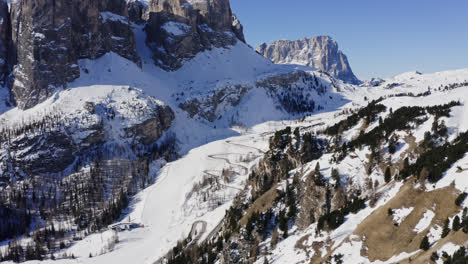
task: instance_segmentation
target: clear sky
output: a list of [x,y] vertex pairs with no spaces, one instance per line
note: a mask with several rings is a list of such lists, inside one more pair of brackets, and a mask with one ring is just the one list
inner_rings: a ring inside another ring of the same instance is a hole
[[231,6],[243,25],[247,42],[254,47],[263,42],[269,43],[278,39],[297,39],[319,35],[330,35],[337,41],[341,50],[346,54],[355,74],[363,80],[373,77],[390,77],[400,73],[417,70],[425,73],[462,68],[468,68],[468,0],[320,0],[231,0]]

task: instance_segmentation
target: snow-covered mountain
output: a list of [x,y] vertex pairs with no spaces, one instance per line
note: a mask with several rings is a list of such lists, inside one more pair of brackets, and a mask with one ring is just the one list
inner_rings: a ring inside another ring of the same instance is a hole
[[[48,252],[58,254],[58,248],[45,250],[42,244],[44,240],[54,239],[53,245],[68,248],[74,238],[94,233],[119,219],[130,198],[159,179],[165,163],[176,160],[193,148],[215,140],[240,134],[231,127],[245,128],[270,120],[280,120],[335,108],[345,102],[337,92],[337,81],[311,68],[275,65],[259,55],[243,42],[242,27],[230,10],[228,1],[152,1],[138,5],[146,8],[139,19],[129,17],[129,9],[138,2],[109,1],[100,3],[78,1],[67,7],[63,1],[48,2],[43,0],[34,4],[28,1],[13,1],[4,16],[5,37],[1,44],[5,48],[4,86],[0,90],[2,104],[0,116],[1,132],[0,170],[1,182],[0,228],[2,240],[20,236],[18,243],[34,248],[34,255],[9,254],[20,247],[14,242],[1,249],[5,259],[26,260],[50,257]],[[233,182],[233,193],[219,204],[226,206],[244,184],[241,178]],[[37,238],[33,241],[23,236],[29,232]],[[165,251],[170,243],[161,244],[160,252]],[[49,234],[51,228],[63,235]],[[213,18],[221,15],[227,18],[222,21]],[[152,223],[153,217],[140,220]]]
[[279,40],[269,44],[264,43],[257,47],[257,52],[269,59],[278,64],[295,64],[309,66],[328,73],[336,78],[352,84],[359,84],[360,82],[353,73],[347,58],[339,49],[337,42],[328,36],[318,36],[311,38],[305,38],[293,41],[287,40]]
[[[30,9],[31,1],[18,0],[0,14],[12,34],[0,39],[0,53],[4,55],[4,86],[0,90],[0,151],[0,239],[0,260],[51,263],[264,263],[404,263],[412,261],[422,264],[437,253],[441,264],[444,250],[451,257],[460,246],[467,246],[465,226],[468,220],[463,210],[468,205],[462,194],[468,191],[465,168],[467,147],[466,96],[468,70],[424,74],[413,72],[357,85],[344,82],[331,73],[308,66],[275,64],[257,53],[244,43],[242,27],[225,0],[107,1],[102,2],[74,1],[70,4],[80,12],[63,11],[65,1],[57,1],[50,11],[48,1],[36,2],[48,12]],[[18,51],[14,60],[7,55],[29,46],[40,52]],[[25,27],[10,28],[9,16]],[[448,218],[452,232],[442,232]],[[419,249],[425,236],[430,248]],[[58,35],[63,43],[53,41]]]

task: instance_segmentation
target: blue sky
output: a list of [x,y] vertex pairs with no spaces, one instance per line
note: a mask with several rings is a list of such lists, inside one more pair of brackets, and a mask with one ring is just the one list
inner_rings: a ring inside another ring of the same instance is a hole
[[373,77],[389,77],[404,72],[416,70],[426,73],[461,68],[468,68],[468,0],[405,0],[380,1],[376,0],[324,0],[320,1],[310,0],[231,0],[231,7],[243,24],[247,42],[254,47],[263,42],[271,42],[278,39],[297,39],[307,36],[330,35],[337,41],[342,51],[347,55],[353,70],[358,77],[363,80]]

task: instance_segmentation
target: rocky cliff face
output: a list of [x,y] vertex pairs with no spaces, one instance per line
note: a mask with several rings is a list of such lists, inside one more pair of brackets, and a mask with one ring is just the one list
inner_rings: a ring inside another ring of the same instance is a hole
[[128,16],[130,20],[131,21],[135,23],[140,24],[144,22],[144,21],[148,19],[149,10],[148,5],[147,3],[139,0],[127,0],[127,4]]
[[180,68],[184,60],[190,59],[200,52],[215,47],[225,47],[235,44],[237,40],[244,41],[242,26],[236,17],[232,14],[228,0],[214,0],[198,1],[176,0],[127,1],[123,0],[86,1],[70,0],[20,0],[12,2],[9,11],[6,2],[1,1],[0,12],[0,80],[8,81],[14,99],[18,107],[22,109],[30,108],[43,101],[55,92],[80,76],[78,65],[78,59],[95,59],[111,51],[137,63],[141,63],[135,48],[135,38],[129,22],[140,23],[147,21],[147,42],[154,53],[154,60],[157,65],[167,70],[174,70]]
[[[18,127],[18,130],[7,129],[0,134],[0,185],[3,179],[14,180],[14,174],[27,178],[41,174],[61,172],[73,164],[75,160],[85,157],[93,156],[95,152],[103,152],[110,146],[127,144],[135,149],[147,147],[156,142],[171,125],[175,117],[171,108],[161,103],[154,98],[147,96],[140,90],[127,87],[123,87],[112,89],[102,87],[106,96],[114,95],[111,103],[105,101],[105,97],[97,96],[86,102],[79,99],[80,103],[73,109],[67,112],[51,111],[44,111],[48,114],[29,123],[18,125],[8,120],[13,118],[0,119],[0,124],[4,127]],[[64,97],[58,99],[52,109],[59,109],[78,96],[79,91],[69,91]],[[7,134],[11,135],[10,140],[6,140]],[[109,155],[109,159],[114,157]]]
[[146,28],[147,34],[147,43],[154,53],[154,60],[156,64],[166,70],[175,70],[181,67],[184,61],[193,57],[199,52],[216,47],[226,47],[230,45],[234,45],[238,40],[244,41],[242,27],[236,17],[232,14],[228,0],[215,0],[197,1],[175,0],[152,0],[149,5],[149,20]]
[[346,56],[339,50],[338,45],[330,36],[319,36],[312,38],[306,38],[299,40],[292,41],[286,40],[279,40],[268,45],[265,43],[261,44],[257,49],[258,53],[278,64],[298,64],[313,67],[328,73],[337,78],[349,83],[355,84],[359,84],[360,82],[352,71]]
[[4,84],[8,69],[7,70],[8,52],[8,47],[10,43],[9,39],[10,29],[10,21],[7,2],[0,1],[0,84],[2,85]]
[[112,51],[135,62],[140,61],[136,52],[134,36],[129,24],[126,2],[122,0],[90,1],[75,0],[71,1],[60,0],[56,1],[44,0],[22,0],[12,2],[11,11],[12,38],[13,46],[9,52],[15,55],[11,65],[14,65],[11,89],[18,106],[23,109],[30,108],[48,98],[56,89],[64,86],[78,77],[80,73],[77,64],[78,59],[87,58],[93,59],[101,56],[107,52]]

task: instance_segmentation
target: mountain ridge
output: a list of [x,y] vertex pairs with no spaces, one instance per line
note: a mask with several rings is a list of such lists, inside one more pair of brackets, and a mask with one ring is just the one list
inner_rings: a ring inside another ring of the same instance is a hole
[[270,44],[263,43],[256,49],[258,53],[278,64],[297,64],[312,67],[327,72],[336,78],[352,84],[359,84],[361,83],[357,78],[352,71],[347,58],[339,49],[337,43],[329,36],[317,36],[310,38],[303,38],[299,40],[279,40],[275,41]]
[[[323,40],[316,44],[331,72],[308,66],[276,64],[257,53],[243,41],[242,27],[225,0],[140,0],[93,2],[72,0],[73,6],[82,8],[72,20],[91,19],[81,17],[82,12],[91,12],[97,24],[82,28],[85,32],[97,32],[94,48],[77,57],[63,47],[74,47],[81,42],[42,46],[57,36],[73,36],[73,26],[56,29],[45,22],[43,31],[35,30],[32,45],[45,53],[35,54],[39,67],[31,70],[72,68],[64,87],[46,87],[47,91],[31,89],[24,99],[32,105],[0,106],[0,261],[7,263],[162,263],[166,264],[311,263],[425,263],[437,255],[437,264],[466,253],[458,253],[468,242],[465,238],[468,231],[467,169],[468,131],[466,96],[468,69],[427,74],[402,74],[390,79],[377,79],[357,85],[337,79],[338,67],[332,63],[340,54],[332,40]],[[42,16],[37,9],[31,17],[60,24],[68,13],[51,20],[49,10]],[[28,27],[34,24],[19,12],[14,17]],[[7,99],[9,87],[0,87],[0,99]],[[0,56],[7,56],[2,48],[9,40],[0,38]],[[7,62],[5,82],[14,80]],[[31,0],[17,0],[28,10]],[[57,58],[51,58],[56,47],[60,47]],[[61,77],[52,73],[40,79]],[[122,41],[122,33],[134,36]],[[45,7],[52,2],[37,0]],[[64,2],[56,0],[58,11]]]

